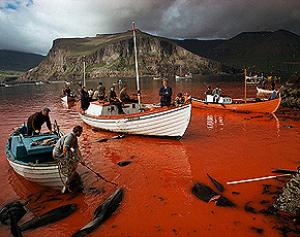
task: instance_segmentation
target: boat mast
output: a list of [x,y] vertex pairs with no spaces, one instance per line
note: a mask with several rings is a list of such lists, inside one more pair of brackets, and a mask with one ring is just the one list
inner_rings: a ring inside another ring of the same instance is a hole
[[132,22],[132,28],[134,44],[134,48],[135,62],[136,79],[137,94],[138,98],[138,104],[142,103],[141,102],[141,96],[140,87],[139,76],[138,61],[137,46],[136,33],[135,22]]
[[246,80],[247,76],[247,72],[245,68],[244,71],[244,99],[246,104],[247,94],[247,84]]
[[86,86],[86,73],[85,68],[86,70],[86,64],[84,60],[83,65],[83,84],[85,88]]

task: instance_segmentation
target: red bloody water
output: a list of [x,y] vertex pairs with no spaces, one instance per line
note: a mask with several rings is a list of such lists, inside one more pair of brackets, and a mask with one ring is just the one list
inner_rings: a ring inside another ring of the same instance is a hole
[[[257,114],[240,114],[231,112],[193,109],[191,122],[184,137],[181,141],[137,136],[128,136],[121,140],[114,140],[104,143],[90,143],[96,139],[113,136],[112,133],[94,131],[89,127],[84,125],[84,133],[80,141],[85,160],[89,165],[108,179],[113,180],[125,189],[125,196],[121,206],[114,215],[89,236],[207,236],[255,236],[259,235],[250,227],[264,228],[263,236],[280,236],[279,232],[273,228],[277,223],[273,217],[245,212],[244,205],[248,202],[259,210],[267,207],[260,204],[261,200],[271,201],[273,196],[262,194],[263,184],[283,187],[283,183],[276,181],[268,181],[237,185],[226,185],[227,181],[271,175],[271,169],[280,167],[294,169],[298,166],[300,133],[299,113],[286,109],[277,116]],[[0,204],[19,199],[26,200],[31,193],[36,201],[32,201],[28,206],[33,212],[24,217],[24,221],[35,215],[40,215],[53,208],[66,204],[75,203],[79,204],[79,210],[66,219],[47,226],[24,232],[24,236],[63,236],[69,236],[92,219],[93,211],[116,189],[112,185],[96,179],[94,175],[84,168],[80,168],[85,187],[84,193],[76,197],[61,194],[57,191],[40,187],[21,178],[10,168],[5,158],[5,142],[11,130],[21,124],[32,113],[47,105],[52,109],[51,117],[57,119],[62,129],[67,132],[76,124],[83,124],[80,120],[75,107],[68,109],[64,107],[59,98],[59,93],[63,84],[29,87],[28,86],[0,89],[1,122],[0,153]],[[235,208],[216,207],[214,203],[204,203],[191,194],[192,184],[198,181],[205,183],[213,187],[206,175],[208,173],[226,186],[224,194],[239,206]],[[205,82],[189,82],[172,83],[174,92],[185,91],[202,97],[206,86]],[[144,102],[159,102],[157,92],[160,82],[147,80],[142,85]],[[234,97],[243,97],[243,83],[229,83],[219,83],[225,94]],[[10,236],[9,227],[1,225],[0,236]],[[125,167],[119,167],[115,163],[131,159],[131,164]],[[255,96],[254,88],[250,88],[248,96]],[[241,193],[238,195],[231,194],[233,191]],[[135,88],[130,83],[130,89]],[[104,84],[109,85],[108,79]]]

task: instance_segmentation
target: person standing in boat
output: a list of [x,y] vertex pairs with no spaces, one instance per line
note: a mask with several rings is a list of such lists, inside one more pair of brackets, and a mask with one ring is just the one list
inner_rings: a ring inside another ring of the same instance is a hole
[[89,95],[84,86],[83,85],[80,91],[81,108],[84,111],[88,109],[89,105]]
[[98,88],[98,99],[100,100],[104,100],[105,98],[105,91],[106,89],[102,82],[100,80]]
[[110,90],[109,95],[108,93],[108,98],[110,103],[117,106],[118,112],[118,114],[124,114],[123,108],[122,107],[122,103],[117,97],[117,95],[115,91],[115,86],[113,85]]
[[208,95],[212,95],[212,90],[210,85],[208,85],[207,90],[205,93],[206,97]]
[[159,96],[161,97],[160,99],[160,103],[162,107],[165,106],[170,106],[171,104],[172,92],[172,88],[168,86],[168,81],[167,79],[163,79],[163,80],[162,84],[163,82],[161,89],[160,87]]
[[71,133],[65,135],[58,140],[53,150],[53,157],[56,161],[61,162],[62,166],[69,166],[67,167],[62,167],[65,168],[69,168],[66,170],[68,170],[67,174],[60,174],[66,176],[66,178],[63,189],[62,188],[62,193],[64,193],[68,190],[71,191],[70,189],[70,185],[73,181],[78,175],[76,171],[79,162],[80,163],[85,164],[83,160],[82,161],[82,156],[78,143],[78,137],[82,136],[83,128],[80,126],[75,126],[72,131]]
[[218,103],[220,97],[222,93],[222,90],[218,87],[220,86],[216,86],[216,87],[212,92],[213,97],[213,101],[216,103]]
[[48,108],[44,108],[42,111],[38,112],[35,113],[30,116],[27,121],[27,132],[29,136],[34,135],[36,135],[40,133],[41,128],[44,123],[46,123],[47,127],[51,133],[52,131],[52,127],[49,115],[50,111],[50,109]]
[[63,88],[62,92],[63,96],[71,96],[70,82],[69,84],[69,82],[65,82],[64,88]]
[[138,101],[134,99],[131,99],[127,92],[127,85],[126,82],[120,92],[120,98],[121,102],[126,103],[137,103]]

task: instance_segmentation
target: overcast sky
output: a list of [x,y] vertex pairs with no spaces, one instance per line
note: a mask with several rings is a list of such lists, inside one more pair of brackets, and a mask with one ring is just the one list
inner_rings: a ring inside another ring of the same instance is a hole
[[57,38],[68,37],[74,37],[93,36],[97,33],[108,33],[124,31],[130,29],[131,21],[135,20],[139,29],[152,33],[164,36],[178,38],[228,38],[244,31],[253,31],[287,29],[300,34],[300,0],[0,0],[0,49],[10,49],[28,52],[47,54],[52,45],[52,41]]

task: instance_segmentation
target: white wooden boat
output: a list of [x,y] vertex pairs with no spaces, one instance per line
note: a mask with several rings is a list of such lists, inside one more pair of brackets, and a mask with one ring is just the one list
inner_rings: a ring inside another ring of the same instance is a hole
[[138,99],[138,103],[125,104],[123,110],[124,114],[119,114],[117,106],[112,104],[99,101],[95,102],[91,102],[89,107],[85,113],[80,114],[82,120],[87,124],[93,127],[114,132],[140,135],[153,136],[172,137],[181,138],[184,134],[190,121],[191,113],[191,104],[189,103],[179,107],[172,106],[168,107],[163,107],[144,104],[141,103],[139,77],[137,54],[136,31],[134,22],[132,29],[133,35],[135,60],[136,82]]
[[126,114],[118,114],[116,106],[108,103],[96,102],[92,102],[85,114],[81,114],[81,118],[86,124],[99,129],[120,133],[124,133],[140,135],[169,137],[180,138],[184,135],[190,121],[191,113],[191,103],[178,107],[157,107],[149,105],[129,104],[125,105],[123,109]]
[[[6,157],[10,165],[16,173],[24,178],[29,181],[36,183],[40,185],[46,186],[58,189],[61,189],[63,186],[57,163],[53,160],[52,155],[53,146],[49,145],[39,145],[38,143],[49,139],[55,142],[59,139],[57,135],[53,134],[44,134],[37,136],[27,136],[20,133],[15,133],[10,136],[7,143],[6,148]],[[66,177],[62,176],[62,180]]]
[[175,75],[175,77],[176,81],[183,80],[187,80],[192,79],[192,74],[190,73],[183,76],[181,76]]
[[[272,94],[273,92],[273,90],[264,89],[256,87],[257,93],[260,94]],[[277,90],[276,92],[278,92]]]

